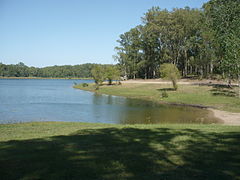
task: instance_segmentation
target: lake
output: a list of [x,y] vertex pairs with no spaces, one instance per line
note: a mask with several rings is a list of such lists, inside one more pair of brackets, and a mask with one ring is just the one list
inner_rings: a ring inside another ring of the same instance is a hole
[[0,79],[0,123],[14,123],[36,121],[70,121],[79,122],[102,123],[127,124],[134,124],[138,123],[145,124],[168,123],[220,123],[219,120],[213,117],[211,112],[207,110],[189,107],[185,107],[166,105],[161,105],[151,102],[146,101],[106,95],[101,95],[72,88],[74,83],[93,82],[92,80],[83,80],[37,79]]

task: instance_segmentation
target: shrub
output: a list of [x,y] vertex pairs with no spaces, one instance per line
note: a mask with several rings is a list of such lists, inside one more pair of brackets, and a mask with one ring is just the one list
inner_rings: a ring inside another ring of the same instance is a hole
[[171,80],[173,85],[173,87],[176,91],[178,87],[177,85],[177,81],[180,77],[180,73],[177,67],[173,64],[172,64],[164,63],[166,64],[162,64],[160,68],[160,72],[163,78],[168,79],[166,80]]
[[220,81],[224,79],[222,75],[216,74],[215,74],[211,76],[211,79],[215,80]]
[[82,83],[83,88],[84,87],[88,87],[88,83]]
[[162,94],[162,98],[167,98],[168,97],[168,93],[165,91],[163,91]]
[[99,90],[99,84],[96,84],[95,86],[95,90]]

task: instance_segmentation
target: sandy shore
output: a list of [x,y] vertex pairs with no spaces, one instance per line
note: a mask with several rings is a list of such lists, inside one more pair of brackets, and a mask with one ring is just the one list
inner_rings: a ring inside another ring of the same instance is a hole
[[213,109],[208,109],[213,112],[215,117],[221,119],[223,122],[223,124],[228,125],[235,125],[240,126],[240,113],[233,113],[219,110]]

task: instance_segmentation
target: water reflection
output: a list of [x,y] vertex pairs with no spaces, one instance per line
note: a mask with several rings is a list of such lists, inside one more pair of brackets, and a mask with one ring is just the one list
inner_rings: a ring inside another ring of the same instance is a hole
[[[72,88],[73,83],[77,80],[8,80],[0,80],[0,123],[12,123],[34,121],[70,121],[98,123],[136,124],[175,123],[219,123],[219,120],[213,117],[209,111],[205,110],[188,107],[181,107],[165,105],[162,105],[148,101],[105,95],[83,91]],[[85,80],[78,80],[77,83],[87,82],[88,83],[93,81]]]
[[[102,95],[95,93],[93,96],[93,104],[104,106],[105,104],[112,105],[118,109],[108,108],[106,112],[109,119],[113,119],[110,117],[114,117],[116,123],[127,124],[149,124],[170,123],[198,123],[202,124],[215,123],[220,123],[219,119],[213,117],[213,114],[209,111],[205,109],[201,109],[190,107],[186,107],[167,105],[142,100],[125,98],[108,95]],[[96,109],[96,112],[98,113],[97,111],[100,109]]]

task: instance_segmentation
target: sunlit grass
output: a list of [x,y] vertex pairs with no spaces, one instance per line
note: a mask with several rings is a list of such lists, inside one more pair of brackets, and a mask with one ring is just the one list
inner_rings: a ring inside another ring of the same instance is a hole
[[[237,92],[237,88],[231,89],[217,88],[213,86],[186,85],[179,85],[179,89],[176,91],[171,91],[171,85],[155,84],[127,84],[111,86],[104,85],[100,87],[99,91],[95,91],[94,84],[89,84],[89,87],[82,87],[80,84],[74,87],[79,89],[92,91],[105,94],[123,96],[133,98],[138,98],[156,101],[159,102],[180,103],[191,104],[195,104],[208,106],[212,106],[218,109],[227,111],[236,112],[240,112],[240,99],[236,96]],[[161,93],[166,89],[168,96],[167,98],[162,98]]]

